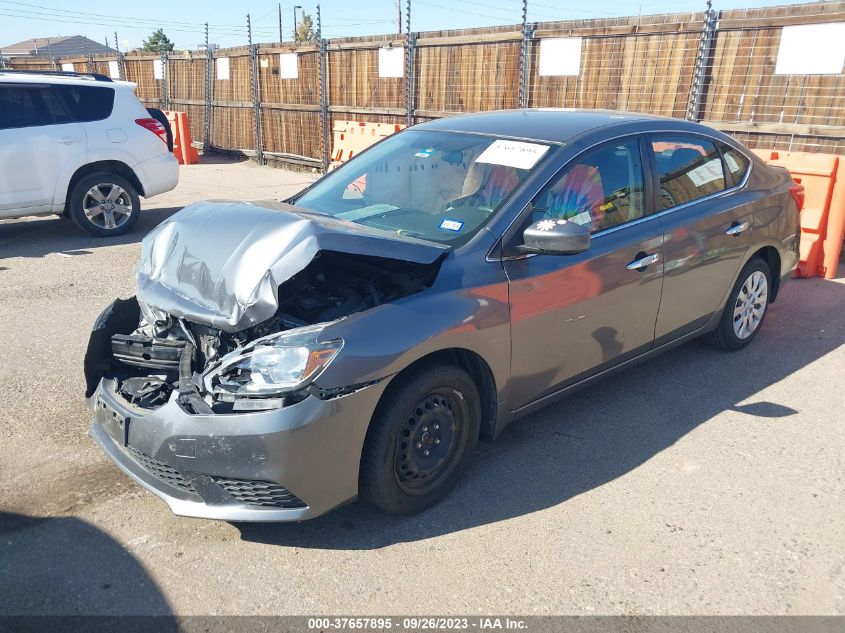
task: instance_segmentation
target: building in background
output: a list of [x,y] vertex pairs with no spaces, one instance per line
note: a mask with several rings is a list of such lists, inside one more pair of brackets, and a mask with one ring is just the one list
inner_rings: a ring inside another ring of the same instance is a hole
[[118,51],[80,35],[74,36],[61,36],[31,39],[6,46],[0,47],[0,53],[7,57],[22,57],[26,56],[43,57],[54,57],[59,58],[86,55],[114,54]]

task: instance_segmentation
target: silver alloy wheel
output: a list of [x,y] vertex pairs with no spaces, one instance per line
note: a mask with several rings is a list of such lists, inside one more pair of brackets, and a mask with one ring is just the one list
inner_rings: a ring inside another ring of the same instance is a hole
[[733,317],[733,324],[734,332],[739,339],[745,339],[752,335],[762,321],[767,305],[767,280],[764,273],[758,270],[750,275],[742,286],[737,296]]
[[83,199],[83,208],[86,218],[97,226],[109,230],[117,229],[128,221],[132,213],[132,200],[128,192],[121,187],[113,183],[101,183],[88,190]]

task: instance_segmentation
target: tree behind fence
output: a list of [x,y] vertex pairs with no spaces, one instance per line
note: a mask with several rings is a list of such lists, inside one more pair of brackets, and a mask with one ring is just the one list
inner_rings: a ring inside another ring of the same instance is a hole
[[[756,9],[723,11],[708,17],[707,12],[540,23],[489,28],[413,33],[410,47],[406,35],[332,39],[319,44],[277,43],[215,50],[212,57],[203,50],[165,54],[128,54],[119,58],[121,77],[138,84],[137,95],[148,106],[187,111],[195,143],[258,157],[259,162],[274,160],[325,168],[334,121],[347,119],[406,124],[459,113],[519,107],[521,97],[528,107],[608,108],[696,119],[728,132],[750,146],[845,153],[845,83],[843,73],[824,75],[783,75],[774,73],[783,26],[845,21],[845,1]],[[572,76],[541,75],[539,51],[547,38],[581,38],[581,65]],[[68,59],[6,58],[7,66],[44,71],[72,63],[75,71],[109,73],[109,56]],[[406,61],[401,77],[382,77],[379,72],[380,49],[401,48]],[[282,54],[297,53],[297,78],[282,78]]]

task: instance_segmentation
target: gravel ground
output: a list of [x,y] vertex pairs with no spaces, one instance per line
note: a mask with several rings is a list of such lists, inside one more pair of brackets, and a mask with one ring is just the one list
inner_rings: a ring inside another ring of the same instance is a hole
[[107,303],[135,293],[132,272],[143,234],[183,205],[204,198],[264,199],[294,193],[314,176],[220,161],[183,168],[178,189],[146,202],[140,223],[130,235],[100,241],[58,217],[0,221],[0,514],[0,613],[81,614],[433,614],[845,614],[845,499],[843,481],[845,450],[845,280],[797,280],[787,284],[754,345],[741,353],[725,354],[692,342],[638,368],[605,381],[520,422],[494,443],[483,443],[465,479],[444,503],[416,517],[391,518],[360,502],[303,524],[249,525],[177,518],[164,504],[128,480],[100,454],[87,435],[89,415],[83,401],[82,358],[92,322]]

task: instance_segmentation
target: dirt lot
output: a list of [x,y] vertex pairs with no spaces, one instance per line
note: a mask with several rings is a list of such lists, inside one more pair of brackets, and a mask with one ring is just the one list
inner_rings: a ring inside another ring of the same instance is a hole
[[311,175],[221,162],[184,168],[178,190],[146,202],[141,221],[128,237],[98,240],[81,233],[70,221],[52,218],[0,221],[0,528],[0,613],[189,614],[438,613],[601,614],[845,614],[845,370],[845,281],[801,280],[787,284],[754,345],[743,352],[725,355],[694,342],[527,418],[493,444],[482,444],[466,478],[444,503],[416,517],[395,519],[359,502],[306,524],[244,525],[179,518],[108,463],[86,435],[90,417],[83,401],[82,358],[93,319],[114,297],[134,294],[133,269],[143,234],[184,204],[203,198],[263,199],[292,193],[310,180]]

